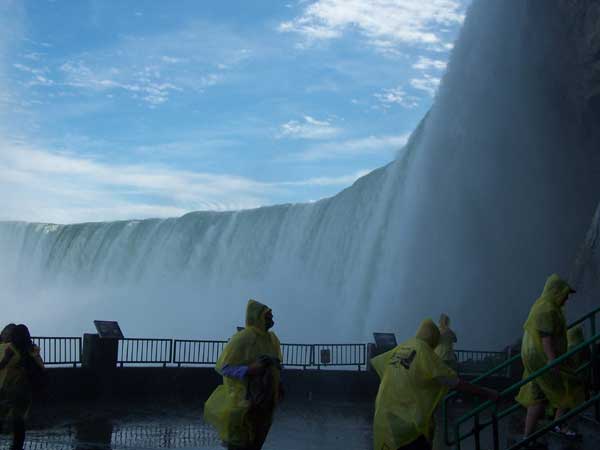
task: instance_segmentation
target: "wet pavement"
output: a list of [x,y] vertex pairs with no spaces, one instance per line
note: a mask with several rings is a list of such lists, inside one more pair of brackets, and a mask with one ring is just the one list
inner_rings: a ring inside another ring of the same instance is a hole
[[[48,418],[35,418],[34,429],[28,433],[25,448],[33,450],[60,450],[143,449],[177,449],[190,448],[223,450],[217,435],[212,427],[202,422],[202,407],[177,404],[133,406],[129,404],[118,406],[95,405],[80,411],[74,406],[65,409],[60,415],[54,415],[48,423]],[[325,402],[308,401],[304,402],[292,402],[282,405],[276,416],[274,425],[265,445],[264,450],[284,450],[339,449],[361,450],[370,448],[372,440],[371,428],[372,414],[372,402]],[[8,436],[2,436],[1,448],[8,448]]]
[[[200,404],[184,404],[172,401],[149,401],[143,404],[120,403],[62,406],[59,411],[56,407],[39,408],[32,420],[33,430],[29,432],[25,448],[33,450],[171,449],[222,449],[217,435],[213,429],[202,421],[202,409]],[[296,400],[284,403],[276,415],[275,422],[264,449],[269,450],[333,450],[337,449],[360,450],[372,449],[372,401],[304,401]],[[554,437],[549,440],[550,450],[600,450],[600,427],[591,421],[579,420],[576,425],[585,438],[583,442],[566,442]],[[521,428],[522,416],[518,414],[503,425],[501,443],[504,448],[518,437]],[[482,433],[482,450],[492,448],[488,433]],[[0,448],[9,448],[8,436],[3,436],[0,441]],[[462,450],[474,449],[472,440],[463,444]],[[439,436],[436,440],[436,450],[445,449]],[[462,407],[454,412],[460,415]]]

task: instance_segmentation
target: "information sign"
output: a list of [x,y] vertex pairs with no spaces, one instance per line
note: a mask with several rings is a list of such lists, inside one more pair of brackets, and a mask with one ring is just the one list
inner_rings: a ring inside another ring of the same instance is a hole
[[94,324],[101,339],[125,339],[119,325],[117,321],[103,321],[95,320]]
[[393,349],[397,346],[397,342],[396,337],[394,333],[373,333],[378,352],[381,352]]

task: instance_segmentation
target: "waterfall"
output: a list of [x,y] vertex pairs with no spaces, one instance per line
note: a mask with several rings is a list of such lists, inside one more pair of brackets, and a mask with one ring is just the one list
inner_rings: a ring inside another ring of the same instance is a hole
[[565,0],[480,0],[472,4],[433,106],[396,160],[362,178],[336,196],[309,204],[289,204],[235,212],[195,212],[176,218],[62,225],[13,222],[0,223],[0,281],[4,287],[4,318],[30,323],[35,334],[71,334],[90,328],[92,319],[119,319],[127,335],[205,338],[225,338],[243,321],[245,300],[253,296],[274,308],[277,331],[284,341],[327,342],[365,341],[373,331],[395,331],[401,339],[413,334],[421,318],[449,313],[463,347],[491,348],[516,339],[527,312],[550,272],[567,273],[594,212],[599,181],[600,117],[597,64],[600,46],[594,35],[600,25],[597,1],[583,0],[575,5]]

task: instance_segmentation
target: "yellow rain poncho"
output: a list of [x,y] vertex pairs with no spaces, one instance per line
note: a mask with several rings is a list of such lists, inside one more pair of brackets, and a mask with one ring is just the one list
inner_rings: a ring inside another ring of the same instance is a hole
[[[217,388],[204,405],[204,419],[218,430],[221,439],[230,446],[248,447],[265,437],[271,424],[274,409],[278,401],[279,389],[280,369],[274,366],[268,369],[264,378],[269,380],[267,384],[269,392],[262,394],[260,404],[252,400],[253,382],[246,377],[242,380],[224,376],[222,385]],[[224,349],[216,365],[216,369],[220,374],[225,366],[234,366],[249,365],[263,355],[282,360],[279,338],[272,332],[267,331],[265,315],[271,310],[266,306],[251,299],[247,304],[246,319],[246,328],[234,335]]]
[[450,328],[450,319],[446,314],[442,314],[440,318],[440,338],[439,343],[435,350],[436,354],[447,364],[452,368],[456,370],[457,362],[456,355],[454,351],[454,343],[457,342],[457,338],[454,332]]
[[[10,349],[13,355],[8,364],[4,369],[0,370],[0,421],[12,422],[15,418],[24,420],[28,417],[32,402],[32,398],[33,392],[25,369],[22,364],[22,358],[20,354],[12,344],[0,344],[0,360],[2,360],[6,351]],[[39,348],[35,347],[31,354],[34,360],[40,367],[45,366],[39,354]]]
[[[556,347],[557,357],[567,352],[567,329],[563,306],[571,290],[570,286],[555,274],[548,278],[541,296],[534,304],[525,325],[521,351],[524,368],[524,378],[548,364],[548,359],[543,349],[542,336],[552,336]],[[561,368],[561,374],[557,375],[550,371],[522,387],[516,399],[520,403],[526,407],[548,400],[550,407],[568,409],[576,406],[584,400],[584,392],[581,385],[574,376],[571,364],[565,363]]]
[[[568,330],[567,336],[568,346],[568,351],[575,347],[581,344],[585,341],[584,332],[583,328],[580,325]],[[584,350],[578,352],[571,358],[571,362],[572,366],[576,369],[582,366],[589,358],[589,351]]]
[[416,336],[393,349],[372,359],[372,364],[381,380],[375,407],[374,430],[374,450],[395,450],[412,442],[423,436],[432,441],[434,429],[433,415],[440,401],[448,391],[448,380],[457,380],[457,375],[435,354],[434,349],[438,344],[440,335],[437,326],[429,319],[421,324]]

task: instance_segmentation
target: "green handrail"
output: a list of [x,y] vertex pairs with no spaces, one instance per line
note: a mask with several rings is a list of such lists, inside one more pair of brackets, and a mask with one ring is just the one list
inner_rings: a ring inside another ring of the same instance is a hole
[[[479,441],[479,435],[482,430],[491,425],[493,426],[495,448],[497,448],[498,434],[498,420],[511,414],[520,408],[520,404],[515,404],[505,410],[498,412],[496,403],[489,401],[484,402],[471,411],[460,417],[454,424],[454,441],[449,438],[448,401],[456,395],[456,391],[445,397],[442,406],[444,433],[444,438],[447,445],[456,445],[456,449],[460,450],[460,442],[475,435],[476,445]],[[572,328],[590,319],[591,325],[592,337],[586,341],[573,348],[546,366],[520,381],[507,388],[500,393],[500,398],[508,395],[557,366],[600,339],[600,333],[596,335],[596,316],[600,311],[599,307],[570,324],[568,328]],[[519,353],[493,369],[476,378],[471,382],[476,383],[504,369],[521,358],[521,354]],[[473,417],[475,423],[474,428],[462,436],[460,433],[460,426]],[[491,419],[481,422],[479,415],[491,407],[494,409]],[[589,400],[576,409],[582,410],[599,401],[594,396],[595,401]],[[576,369],[574,376],[592,366],[589,362]],[[520,442],[518,446],[512,446],[516,449],[534,439],[530,437],[525,441]],[[541,434],[536,433],[535,437],[547,432],[546,427],[540,430]],[[595,347],[592,346],[592,358],[595,358]]]
[[[526,378],[516,383],[500,392],[499,397],[501,398],[518,390],[523,386],[551,370],[555,367],[560,365],[564,362],[569,359],[575,354],[599,340],[600,340],[600,332],[594,336],[573,348],[542,368],[533,373]],[[494,402],[488,400],[486,401],[470,412],[460,417],[458,420],[459,425],[475,415],[482,412],[494,404]]]
[[596,315],[600,313],[600,307],[594,310],[593,310],[589,313],[573,322],[568,326],[568,330],[582,323],[591,318],[595,318]]
[[[460,442],[474,435],[477,443],[479,439],[480,432],[491,425],[494,426],[494,439],[496,442],[497,434],[497,424],[498,420],[507,416],[520,408],[520,405],[516,404],[499,413],[497,411],[497,406],[496,402],[486,401],[476,408],[460,417],[456,422],[454,426],[455,434],[455,440],[448,443],[447,445],[456,445],[457,450],[460,450]],[[523,386],[554,368],[570,358],[575,354],[599,340],[600,340],[600,332],[597,335],[578,345],[549,364],[540,369],[524,379],[507,388],[499,394],[499,398],[501,398],[515,392]],[[473,429],[465,434],[460,435],[460,426],[472,418],[476,421]],[[482,422],[478,416],[491,407],[495,408],[492,419]],[[590,406],[598,400],[595,396],[593,401],[586,402],[579,406],[585,405],[584,409]],[[527,442],[534,438],[528,437]],[[526,442],[521,442],[520,445],[525,445]],[[535,434],[536,437],[541,434]],[[476,448],[481,448],[477,445]],[[555,422],[562,423],[558,421]]]

